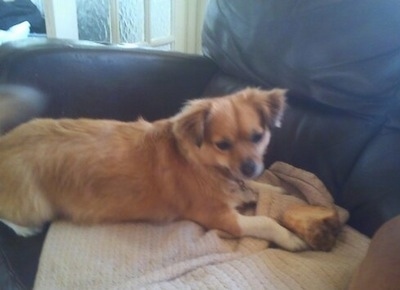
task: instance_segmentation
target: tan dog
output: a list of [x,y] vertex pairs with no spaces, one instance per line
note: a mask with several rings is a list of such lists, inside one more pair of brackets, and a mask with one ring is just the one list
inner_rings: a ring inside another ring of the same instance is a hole
[[45,223],[57,219],[66,219],[80,223],[121,222],[130,221],[170,221],[182,219],[192,220],[208,229],[218,229],[235,236],[251,236],[272,241],[284,248],[293,251],[307,248],[305,242],[270,218],[263,216],[243,216],[235,208],[244,203],[254,201],[256,197],[243,188],[243,180],[257,177],[263,170],[263,156],[270,139],[270,129],[280,118],[284,110],[285,100],[283,90],[264,91],[256,89],[246,89],[225,97],[190,101],[175,117],[150,123],[143,120],[129,123],[109,120],[69,119],[38,119],[22,125],[0,138],[0,218],[18,233],[24,235],[31,234]]

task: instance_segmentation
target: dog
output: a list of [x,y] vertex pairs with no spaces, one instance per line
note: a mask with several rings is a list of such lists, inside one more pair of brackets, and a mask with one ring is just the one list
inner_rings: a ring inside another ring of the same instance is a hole
[[112,120],[72,119],[36,119],[20,125],[0,138],[0,219],[20,235],[28,236],[35,233],[46,223],[60,218],[82,224],[131,222],[135,221],[166,222],[178,220],[192,220],[207,229],[215,229],[229,234],[235,237],[250,236],[271,241],[283,248],[294,252],[308,248],[304,241],[272,219],[264,216],[244,216],[237,209],[240,205],[257,200],[254,190],[248,190],[248,182],[263,173],[263,157],[271,138],[271,129],[282,117],[285,106],[285,91],[280,89],[262,90],[255,88],[247,88],[230,95],[189,101],[178,114],[170,118],[149,122],[141,118],[134,122],[123,122]]

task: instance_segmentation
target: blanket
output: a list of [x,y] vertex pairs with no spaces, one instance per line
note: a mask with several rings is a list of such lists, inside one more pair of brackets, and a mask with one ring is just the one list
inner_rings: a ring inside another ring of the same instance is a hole
[[294,253],[273,247],[266,241],[248,237],[237,239],[222,239],[216,230],[207,231],[197,224],[189,221],[182,221],[160,225],[145,223],[130,223],[110,225],[81,226],[62,221],[55,222],[51,225],[42,251],[35,283],[35,290],[54,289],[253,289],[346,289],[353,272],[365,255],[369,244],[369,239],[345,224],[348,217],[347,211],[333,205],[333,199],[320,180],[310,173],[280,162],[272,165],[258,181],[262,185],[268,183],[265,193],[262,186],[258,187],[259,196],[255,212],[249,214],[264,214],[280,220],[293,204],[307,204],[335,208],[341,229],[335,237],[335,244],[329,252],[312,250]]

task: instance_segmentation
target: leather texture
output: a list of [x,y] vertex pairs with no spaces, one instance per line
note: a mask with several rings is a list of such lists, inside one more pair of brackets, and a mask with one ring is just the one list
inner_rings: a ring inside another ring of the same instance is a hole
[[31,289],[33,286],[41,251],[48,227],[41,233],[32,237],[25,238],[17,236],[14,232],[0,222],[0,289],[9,290],[18,290]]
[[0,52],[0,82],[30,86],[39,90],[48,96],[48,105],[42,116],[58,118],[63,117],[78,118],[76,117],[109,118],[127,121],[136,119],[140,115],[150,120],[168,117],[176,113],[186,99],[199,97],[217,68],[209,59],[200,56],[151,50],[129,49],[114,46],[110,46],[81,41],[76,42],[59,40],[33,39],[29,39],[21,41],[7,43],[2,46]]
[[350,210],[350,225],[370,236],[388,219],[400,213],[400,183],[397,176],[400,171],[400,116],[400,38],[398,32],[400,28],[400,2],[396,0],[308,1],[276,0],[252,1],[252,5],[242,0],[210,0],[203,31],[203,50],[221,69],[207,89],[213,95],[235,90],[250,84],[266,88],[279,87],[288,89],[288,108],[281,128],[275,130],[266,160],[267,164],[280,160],[315,173],[327,186],[339,204]]
[[[278,0],[214,0],[209,2],[203,32],[204,57],[148,50],[135,50],[84,42],[48,40],[28,40],[6,44],[0,47],[0,84],[21,84],[38,89],[47,96],[47,105],[40,117],[74,117],[109,118],[124,120],[133,120],[140,115],[150,120],[171,116],[177,112],[185,100],[207,95],[212,96],[231,92],[247,86],[257,86],[265,88],[280,87],[288,89],[288,106],[281,128],[275,128],[265,161],[267,166],[278,159],[314,173],[326,184],[338,203],[350,211],[350,224],[370,237],[387,220],[400,213],[400,183],[397,176],[400,169],[400,34],[400,2],[396,0],[308,1]],[[45,233],[30,239],[18,238],[0,223],[0,289],[28,289],[32,287]]]
[[[205,88],[217,70],[215,64],[207,58],[199,56],[148,50],[129,49],[86,42],[78,42],[58,40],[29,39],[5,44],[0,47],[0,91],[11,96],[22,97],[24,90],[15,90],[11,93],[13,86],[31,87],[43,93],[45,98],[45,107],[32,112],[37,113],[37,116],[57,118],[65,117],[76,118],[80,117],[114,119],[129,121],[135,120],[139,116],[152,120],[171,116],[177,112],[186,100],[202,96]],[[19,237],[0,222],[0,289],[32,289],[46,230],[38,236],[27,238]],[[32,105],[32,99],[26,102]]]
[[400,93],[398,89],[398,77],[400,73],[400,38],[398,34],[400,23],[398,12],[400,8],[400,2],[396,0],[354,0],[348,1],[324,0],[310,1],[276,0],[252,1],[251,6],[247,1],[235,0],[210,1],[203,30],[203,50],[206,55],[213,59],[226,74],[266,87],[276,86],[289,89],[298,98],[312,99],[331,107],[369,115],[385,114],[388,106],[398,103]]

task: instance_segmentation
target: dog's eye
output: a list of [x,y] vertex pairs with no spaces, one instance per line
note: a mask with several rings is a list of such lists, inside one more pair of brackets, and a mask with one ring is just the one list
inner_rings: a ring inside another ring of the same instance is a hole
[[263,134],[259,133],[254,133],[251,137],[251,142],[256,143],[258,143],[260,140],[261,142],[261,140],[263,136]]
[[225,140],[222,141],[218,142],[215,143],[215,144],[218,149],[225,151],[231,149],[232,145],[229,141]]

